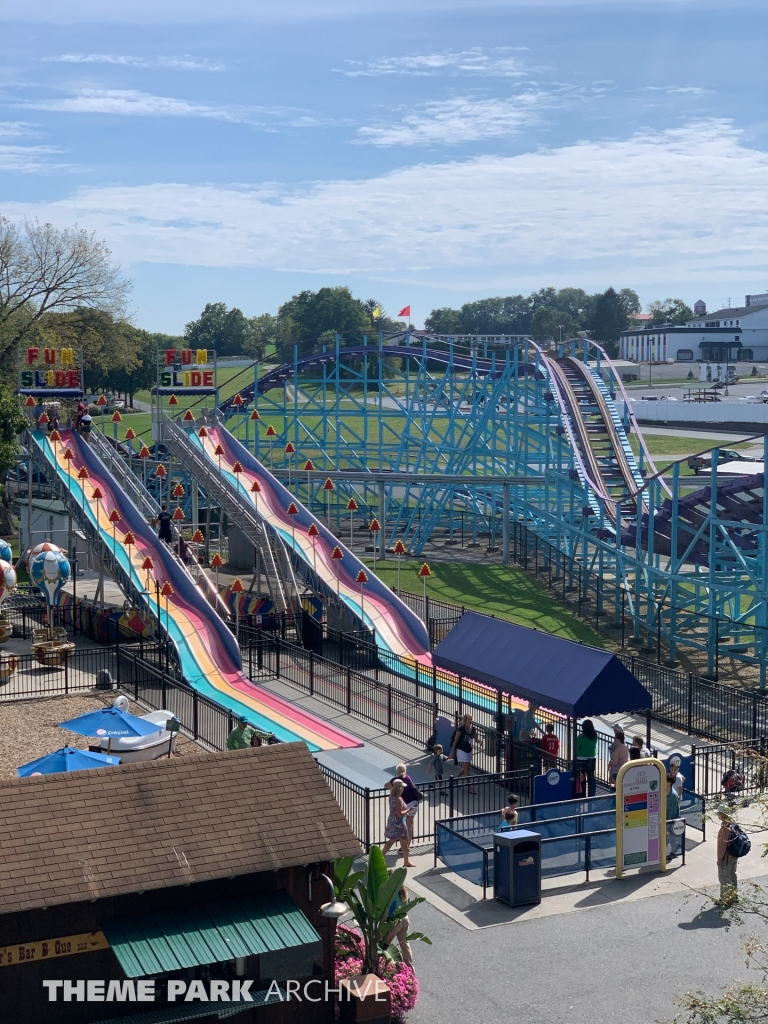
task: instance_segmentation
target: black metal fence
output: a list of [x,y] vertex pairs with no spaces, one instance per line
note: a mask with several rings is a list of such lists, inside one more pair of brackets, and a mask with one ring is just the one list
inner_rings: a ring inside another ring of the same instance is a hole
[[[763,734],[768,735],[768,695],[756,689],[725,683],[653,662],[626,651],[617,655],[653,697],[652,719],[691,734],[718,741],[746,741]],[[465,608],[417,595],[399,592],[400,596],[416,614],[435,616],[429,623],[458,621]],[[379,652],[383,662],[391,662],[394,657],[387,652]],[[721,628],[726,629],[725,620],[719,620]],[[538,539],[537,552],[544,542]],[[430,625],[431,632],[438,627]]]
[[201,694],[181,681],[171,672],[164,671],[164,661],[161,648],[145,645],[143,652],[123,646],[116,648],[118,663],[117,667],[120,689],[139,703],[154,710],[167,710],[177,717],[181,725],[181,731],[187,736],[212,750],[225,750],[228,735],[236,725],[233,712]]
[[[506,804],[508,794],[514,792],[519,796],[521,805],[533,802],[533,772],[528,768],[519,771],[446,778],[442,781],[431,781],[418,787],[423,796],[413,821],[413,842],[417,844],[433,844],[437,820],[463,815],[495,811],[501,819],[501,810]],[[384,843],[390,794],[387,789],[371,789],[359,786],[321,764],[321,770],[361,845],[368,851],[371,845]]]
[[692,746],[692,753],[696,791],[704,796],[717,797],[727,802],[734,802],[740,798],[764,792],[768,787],[768,738],[762,737],[739,743],[702,746]]
[[112,688],[104,673],[108,673],[111,680],[116,681],[118,677],[117,647],[95,647],[75,650],[68,653],[57,666],[42,665],[32,654],[17,655],[4,653],[0,666],[0,702],[81,693],[92,690],[99,684],[105,688]]
[[768,733],[768,695],[755,690],[727,684],[645,661],[632,655],[619,654],[624,663],[653,696],[652,718],[690,734],[718,741],[750,741],[756,736]]

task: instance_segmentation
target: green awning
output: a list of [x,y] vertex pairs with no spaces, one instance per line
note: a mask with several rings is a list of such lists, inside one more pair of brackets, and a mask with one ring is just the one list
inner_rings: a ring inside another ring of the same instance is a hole
[[216,902],[177,910],[113,920],[102,925],[102,929],[128,978],[167,973],[196,966],[216,963],[242,957],[319,944],[320,937],[308,920],[284,891],[278,890],[268,895]]

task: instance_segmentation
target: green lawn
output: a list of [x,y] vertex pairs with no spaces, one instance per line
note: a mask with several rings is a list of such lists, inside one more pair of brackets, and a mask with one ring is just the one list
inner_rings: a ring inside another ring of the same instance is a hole
[[[718,439],[692,435],[681,437],[653,434],[644,432],[643,436],[649,451],[653,455],[678,455],[698,453],[720,445],[724,447],[736,449],[750,446],[745,442],[733,444]],[[639,442],[636,434],[632,434],[629,439],[631,447],[636,454],[639,450]]]
[[[502,618],[549,633],[600,647],[604,646],[602,638],[587,626],[574,618],[566,608],[556,601],[518,566],[482,565],[463,563],[439,563],[429,562],[433,574],[427,581],[428,596]],[[420,595],[423,591],[423,584],[418,575],[421,562],[406,561],[401,564],[401,589]],[[390,555],[384,565],[377,561],[377,575],[390,587],[397,587],[397,561]],[[366,558],[366,563],[372,567],[372,561]]]

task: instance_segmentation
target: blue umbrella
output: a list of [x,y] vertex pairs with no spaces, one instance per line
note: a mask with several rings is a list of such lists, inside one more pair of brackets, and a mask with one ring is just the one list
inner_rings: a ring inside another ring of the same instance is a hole
[[111,738],[140,737],[156,733],[162,728],[156,723],[149,722],[114,706],[110,706],[88,713],[67,721],[59,723],[59,727],[88,737]]
[[45,775],[60,772],[83,770],[102,767],[106,765],[115,765],[120,764],[120,759],[115,756],[111,756],[70,747],[64,747],[58,750],[19,767],[17,771],[20,777],[35,775]]

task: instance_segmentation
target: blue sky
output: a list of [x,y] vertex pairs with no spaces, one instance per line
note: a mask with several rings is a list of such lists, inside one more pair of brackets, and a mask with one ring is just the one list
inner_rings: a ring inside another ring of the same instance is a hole
[[190,0],[28,1],[0,0],[0,214],[13,219],[31,214],[63,226],[77,222],[104,237],[134,283],[135,322],[149,329],[177,332],[209,301],[223,300],[250,315],[272,310],[297,290],[344,282],[362,297],[376,296],[391,313],[410,302],[416,324],[435,306],[547,286],[635,287],[644,303],[673,294],[711,306],[768,288],[768,149],[766,19],[761,3],[714,4],[687,0],[477,4],[443,0],[287,0],[283,3]]

